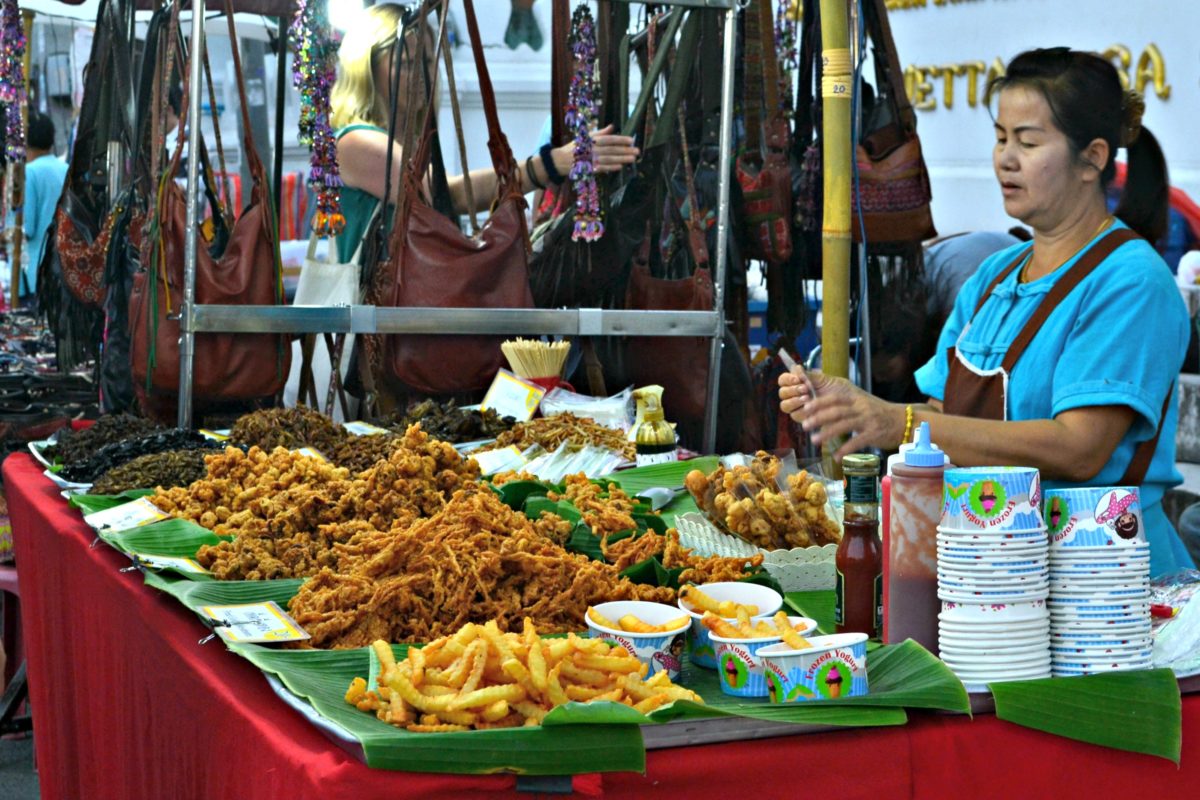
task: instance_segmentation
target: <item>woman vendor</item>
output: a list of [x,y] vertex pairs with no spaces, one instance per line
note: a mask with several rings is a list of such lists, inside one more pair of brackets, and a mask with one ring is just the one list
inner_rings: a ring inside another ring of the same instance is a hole
[[[848,437],[836,457],[867,447],[896,449],[918,423],[928,420],[933,437],[959,466],[1025,465],[1039,468],[1048,488],[1077,485],[1139,485],[1154,576],[1193,563],[1161,507],[1164,492],[1182,481],[1175,465],[1176,382],[1188,343],[1188,314],[1169,270],[1152,246],[1165,229],[1168,186],[1165,161],[1155,138],[1140,124],[1144,105],[1138,94],[1123,91],[1114,66],[1096,55],[1055,47],[1021,53],[989,88],[989,98],[998,96],[993,161],[1006,212],[1033,230],[1033,242],[1014,245],[987,259],[963,287],[939,339],[937,354],[915,374],[928,403],[908,406],[881,401],[843,379],[810,373],[816,397],[810,397],[799,369],[780,378],[781,407],[820,443]],[[1114,217],[1106,209],[1105,188],[1114,176],[1117,149],[1126,147],[1130,178]]]
[[[392,58],[398,30],[404,29],[410,39],[415,35],[417,14],[398,4],[386,3],[368,8],[348,31],[340,46],[338,76],[331,93],[331,123],[337,131],[337,158],[344,186],[341,197],[346,226],[338,241],[339,259],[348,262],[363,236],[379,200],[384,196],[387,165],[389,111],[394,105],[396,138],[402,137],[408,110],[404,87],[408,86],[407,55],[416,51],[411,42],[406,42],[399,80],[400,92],[394,104],[390,100]],[[573,165],[574,142],[556,148],[547,145],[517,163],[522,192],[527,193],[561,183]],[[447,176],[453,209],[459,213],[487,210],[495,197],[497,180],[492,166],[470,172],[469,178],[476,208],[468,208],[463,176]],[[614,172],[635,161],[638,153],[632,138],[613,134],[609,127],[594,133],[595,170],[599,173]],[[401,144],[393,140],[391,191],[393,202],[400,187]],[[428,47],[426,57],[431,60],[434,48]]]

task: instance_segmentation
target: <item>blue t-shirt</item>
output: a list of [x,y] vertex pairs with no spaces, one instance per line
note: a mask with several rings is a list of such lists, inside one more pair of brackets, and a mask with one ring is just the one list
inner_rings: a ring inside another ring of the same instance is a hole
[[[1135,421],[1105,466],[1087,485],[1117,485],[1129,465],[1136,445],[1154,435],[1168,390],[1172,392],[1188,343],[1188,313],[1168,267],[1149,243],[1139,239],[1120,246],[1061,302],[1032,340],[1010,375],[1006,409],[1010,420],[1050,419],[1070,409],[1104,405],[1125,405],[1135,410]],[[948,371],[947,349],[958,344],[961,355],[978,369],[998,369],[1009,346],[1057,280],[1077,261],[1078,254],[1048,276],[1020,285],[1017,269],[996,287],[961,342],[957,342],[987,286],[1030,245],[1022,242],[990,256],[964,285],[940,337],[936,354],[915,376],[921,391],[933,398],[943,400]],[[1162,509],[1163,493],[1183,481],[1175,466],[1177,402],[1171,401],[1152,462],[1140,490],[1147,537],[1151,545],[1151,573],[1156,575],[1193,563]],[[1046,481],[1045,489],[1075,485]]]
[[68,170],[67,164],[55,156],[47,154],[25,163],[24,231],[26,240],[24,247],[29,256],[19,293],[22,297],[36,292],[36,279],[47,233],[52,222],[63,188]]

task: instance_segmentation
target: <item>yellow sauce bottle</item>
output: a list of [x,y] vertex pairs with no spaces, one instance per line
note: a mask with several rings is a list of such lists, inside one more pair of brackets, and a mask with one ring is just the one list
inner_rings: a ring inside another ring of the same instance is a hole
[[639,406],[638,423],[635,428],[636,462],[639,466],[677,461],[677,444],[675,431],[665,420],[662,404],[663,387],[655,385],[641,388],[634,392],[634,397]]

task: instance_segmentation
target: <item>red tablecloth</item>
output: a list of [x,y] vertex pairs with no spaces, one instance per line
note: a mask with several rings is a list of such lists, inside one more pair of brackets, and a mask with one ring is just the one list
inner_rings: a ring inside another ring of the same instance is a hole
[[[272,693],[258,669],[214,643],[197,644],[207,630],[176,601],[144,586],[138,572],[120,573],[129,560],[102,544],[91,547],[94,537],[28,455],[14,455],[3,466],[16,546],[38,765],[43,798],[256,798],[306,798],[367,800],[373,798],[515,796],[513,776],[470,777],[388,772],[370,769],[336,746]],[[976,718],[915,714],[907,726],[650,751],[646,775],[612,774],[577,780],[576,790],[605,797],[644,797],[655,791],[675,797],[797,797],[1023,797],[1088,798],[1157,796],[1187,798],[1200,788],[1200,695],[1184,698],[1184,749],[1181,769],[1164,760],[1076,743],[983,716]]]

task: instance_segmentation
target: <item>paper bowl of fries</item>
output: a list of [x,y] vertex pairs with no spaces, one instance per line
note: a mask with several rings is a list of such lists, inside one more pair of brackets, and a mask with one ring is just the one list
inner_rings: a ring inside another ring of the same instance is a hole
[[665,670],[671,680],[676,680],[680,670],[686,632],[691,623],[690,617],[681,614],[679,609],[668,605],[642,601],[612,601],[589,608],[586,617],[590,638],[603,639],[622,647],[648,666],[647,678]]
[[701,621],[705,613],[713,613],[728,622],[737,622],[739,609],[748,617],[772,615],[782,607],[783,599],[781,595],[768,587],[744,582],[717,582],[701,586],[687,585],[679,591],[678,606],[691,617],[692,623],[687,635],[687,653],[690,661],[697,666],[713,669],[718,668],[715,644],[711,641],[708,630]]
[[809,641],[803,637],[816,629],[815,621],[805,617],[789,616],[781,610],[772,617],[762,617],[730,623],[708,612],[701,622],[709,629],[711,641],[715,647],[721,690],[727,694],[740,697],[769,697],[769,686],[763,660],[759,654],[760,649],[783,643],[792,648],[809,647]]
[[860,696],[868,693],[866,634],[848,633],[813,637],[809,641],[811,648],[799,649],[783,643],[760,649],[758,655],[764,663],[768,688],[767,695],[773,703],[786,703]]

